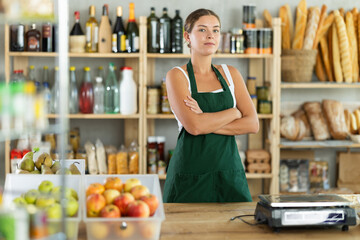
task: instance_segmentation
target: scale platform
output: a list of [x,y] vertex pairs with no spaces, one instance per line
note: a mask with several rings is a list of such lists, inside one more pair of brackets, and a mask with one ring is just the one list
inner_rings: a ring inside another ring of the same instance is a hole
[[342,226],[342,231],[347,231],[349,226],[356,225],[356,213],[354,209],[350,207],[351,202],[337,195],[328,195],[330,194],[318,195],[259,195],[260,200],[257,204],[255,212],[255,221],[266,223],[276,231],[280,231],[280,228],[289,227],[317,227]]

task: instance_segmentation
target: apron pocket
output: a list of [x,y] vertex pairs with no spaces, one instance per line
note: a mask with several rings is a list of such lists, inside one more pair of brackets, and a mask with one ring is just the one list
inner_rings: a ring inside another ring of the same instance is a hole
[[239,169],[237,170],[218,171],[217,173],[214,173],[215,183],[215,191],[217,192],[216,201],[221,202],[250,202],[252,201],[248,186],[248,185],[245,173],[243,169]]

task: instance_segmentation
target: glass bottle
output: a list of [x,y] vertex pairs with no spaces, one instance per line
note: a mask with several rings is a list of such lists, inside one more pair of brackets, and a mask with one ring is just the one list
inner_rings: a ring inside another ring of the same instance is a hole
[[148,52],[151,53],[158,53],[159,51],[159,28],[160,26],[159,19],[155,14],[155,8],[153,7],[151,7],[151,13],[147,20],[148,26],[147,25],[148,35]]
[[163,78],[161,88],[161,112],[166,114],[170,114],[171,112],[170,106],[167,93],[166,84],[166,80],[167,79]]
[[138,27],[135,20],[135,16],[134,7],[135,7],[134,3],[130,3],[129,6],[129,18],[126,33],[126,44],[127,52],[139,52],[139,32]]
[[85,66],[84,71],[84,78],[80,86],[79,103],[79,108],[81,113],[93,113],[94,101],[94,96],[93,85],[91,79],[90,72],[90,68]]
[[60,95],[59,77],[58,67],[56,66],[54,70],[54,84],[51,90],[51,113],[55,113],[55,114],[59,113]]
[[74,13],[75,17],[75,23],[70,33],[70,36],[80,35],[84,35],[84,34],[81,27],[80,22],[80,15],[79,11],[75,11]]
[[99,26],[99,35],[98,52],[103,53],[110,53],[111,51],[111,44],[112,38],[110,21],[109,20],[107,8],[107,4],[105,4],[102,9],[103,10],[102,13],[101,20]]
[[118,6],[117,9],[117,16],[116,21],[113,32],[112,37],[112,52],[117,53],[126,52],[126,34],[125,29],[123,23],[122,17],[123,11],[121,6]]
[[70,51],[71,52],[76,52],[81,53],[85,52],[86,38],[86,37],[83,32],[80,23],[80,15],[79,11],[75,11],[74,16],[75,14],[75,23],[70,33],[69,41]]
[[137,111],[137,86],[133,78],[133,71],[131,67],[123,67],[121,73],[122,77],[121,78],[119,90],[120,90],[120,113],[126,115],[135,114]]
[[98,69],[98,75],[97,76],[101,77],[103,81],[106,79],[105,75],[105,71],[103,67],[104,66],[99,66]]
[[171,40],[172,52],[175,53],[182,53],[183,51],[183,21],[181,17],[180,16],[180,10],[175,10],[176,14],[174,18],[172,19],[171,24]]
[[104,109],[105,113],[118,113],[119,111],[119,89],[114,70],[114,65],[113,63],[109,63],[109,70],[105,83],[105,91],[104,96],[105,94],[104,101]]
[[78,102],[78,91],[77,87],[75,71],[77,69],[73,66],[71,66],[70,69],[70,77],[69,96],[69,112],[70,114],[74,114],[78,113],[79,109]]
[[18,24],[14,25],[11,25],[10,28],[10,51],[24,51],[24,34],[25,28],[23,24]]
[[171,51],[171,38],[170,40],[171,34],[171,20],[167,13],[167,8],[163,8],[163,14],[160,19],[159,22],[160,22],[159,41],[160,53],[170,53]]
[[41,35],[39,31],[37,30],[36,29],[36,24],[32,24],[30,30],[26,32],[26,37],[25,35],[26,41],[26,51],[37,52],[41,51],[40,50],[40,37]]
[[86,23],[86,52],[98,52],[98,23],[96,19],[95,18],[95,6],[93,5],[91,5],[89,9],[89,12],[90,16],[87,22]]
[[47,113],[50,113],[51,101],[51,93],[49,81],[49,73],[48,66],[44,66],[43,69],[43,90],[42,90],[45,102],[44,102],[46,105]]
[[94,114],[103,114],[104,112],[104,86],[102,82],[103,81],[102,77],[96,77],[96,83],[94,89],[94,106],[93,110]]
[[48,22],[42,25],[42,52],[53,52],[53,31],[52,24]]

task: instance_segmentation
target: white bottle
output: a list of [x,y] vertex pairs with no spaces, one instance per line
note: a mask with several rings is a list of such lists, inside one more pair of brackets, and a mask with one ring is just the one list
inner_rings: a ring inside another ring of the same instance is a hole
[[94,114],[103,114],[104,112],[104,86],[102,82],[102,77],[96,77],[96,83],[94,89],[94,105],[93,110]]
[[120,113],[126,115],[134,114],[137,113],[137,87],[135,82],[133,78],[133,72],[131,67],[123,67],[120,81],[120,89],[119,87],[120,95]]

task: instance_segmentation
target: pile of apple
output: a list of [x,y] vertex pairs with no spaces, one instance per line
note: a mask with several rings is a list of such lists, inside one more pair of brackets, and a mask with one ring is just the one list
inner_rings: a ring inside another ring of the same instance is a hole
[[103,184],[99,183],[93,183],[88,186],[86,192],[86,196],[87,198],[86,203],[87,217],[93,217],[116,218],[127,216],[128,217],[136,217],[145,218],[154,215],[159,204],[158,198],[153,193],[152,195],[146,186],[142,185],[139,179],[135,178],[127,179],[124,184],[121,179],[117,177],[108,177]]
[[[60,186],[55,186],[51,181],[45,180],[40,183],[37,189],[32,189],[23,194],[19,197],[12,200],[16,205],[25,207],[34,206],[47,212],[47,218],[54,219],[60,219],[62,216],[62,211],[60,203],[62,187]],[[72,188],[66,187],[65,192],[66,202],[65,200],[66,208],[66,213],[68,217],[72,217],[76,215],[78,211],[79,206],[78,199],[78,195],[76,191]]]

